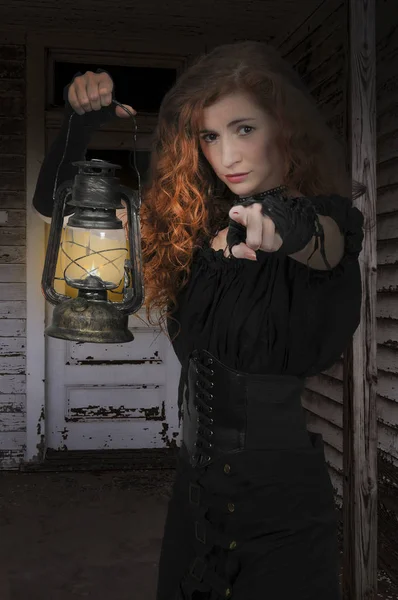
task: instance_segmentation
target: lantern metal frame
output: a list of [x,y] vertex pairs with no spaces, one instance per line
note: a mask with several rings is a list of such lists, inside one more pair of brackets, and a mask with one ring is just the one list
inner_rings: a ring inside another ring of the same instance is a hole
[[[42,278],[42,291],[47,301],[55,306],[53,314],[53,323],[45,330],[48,336],[83,342],[112,343],[123,343],[135,339],[128,327],[128,315],[135,313],[141,308],[144,299],[140,223],[139,215],[140,207],[140,194],[121,184],[114,175],[114,171],[121,167],[101,160],[94,159],[90,161],[80,161],[73,164],[80,169],[74,180],[62,183],[55,193],[53,212]],[[128,220],[127,237],[129,248],[129,257],[125,262],[125,270],[122,302],[112,302],[108,299],[106,286],[100,289],[88,278],[87,285],[74,286],[78,291],[77,299],[55,291],[54,286],[66,208],[75,208],[75,212],[69,219],[68,225],[85,229],[113,229],[124,228],[121,222],[116,216],[116,210],[123,207],[121,200],[126,202]],[[88,196],[82,199],[75,194],[76,177],[97,174],[105,174],[113,180],[114,197],[93,200]]]

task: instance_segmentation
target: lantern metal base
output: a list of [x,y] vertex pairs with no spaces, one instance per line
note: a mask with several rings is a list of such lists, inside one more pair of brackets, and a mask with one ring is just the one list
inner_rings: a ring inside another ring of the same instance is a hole
[[132,341],[134,337],[128,327],[128,315],[124,315],[107,300],[94,300],[83,297],[82,290],[79,290],[79,297],[59,303],[54,309],[52,323],[45,331],[45,334],[51,337],[72,341],[94,343],[124,343]]

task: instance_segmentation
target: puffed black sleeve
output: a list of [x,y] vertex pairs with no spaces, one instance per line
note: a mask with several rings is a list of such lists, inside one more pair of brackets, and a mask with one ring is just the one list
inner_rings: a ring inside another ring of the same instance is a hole
[[[292,292],[291,331],[291,351],[297,372],[307,376],[315,375],[330,367],[341,357],[358,326],[360,321],[362,288],[360,267],[358,258],[362,248],[363,236],[363,214],[353,206],[351,200],[338,196],[326,196],[313,199],[317,214],[331,217],[337,224],[346,241],[343,258],[334,268],[327,270],[316,270],[291,259],[291,267],[294,271]],[[310,356],[304,357],[302,351],[304,339]]]

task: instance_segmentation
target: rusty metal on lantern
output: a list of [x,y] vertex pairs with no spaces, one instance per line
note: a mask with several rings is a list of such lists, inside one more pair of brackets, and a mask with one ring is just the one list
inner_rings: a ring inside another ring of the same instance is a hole
[[[103,161],[95,159],[73,163],[79,170],[73,182],[64,182],[55,192],[54,207],[42,281],[42,288],[46,299],[55,306],[51,324],[46,330],[47,336],[82,342],[113,343],[124,343],[134,339],[128,327],[128,316],[136,312],[142,305],[144,296],[139,213],[140,205],[140,193],[121,185],[114,173],[119,166]],[[64,281],[78,292],[75,299],[54,290],[54,283],[59,252],[61,252],[61,262]],[[116,215],[116,210],[122,208],[121,199],[126,203],[128,220],[127,239],[122,222]],[[122,288],[122,302],[110,302],[108,294]],[[72,213],[65,228],[62,244],[61,240],[65,214]]]

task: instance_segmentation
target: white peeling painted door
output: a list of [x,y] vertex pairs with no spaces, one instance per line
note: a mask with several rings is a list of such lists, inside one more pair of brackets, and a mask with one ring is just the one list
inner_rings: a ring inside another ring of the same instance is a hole
[[[177,409],[177,396],[180,366],[169,341],[165,335],[147,323],[141,310],[138,316],[131,316],[129,324],[135,339],[127,344],[91,344],[70,342],[46,337],[47,359],[46,388],[47,395],[46,418],[46,438],[48,448],[56,450],[111,450],[149,448],[165,448],[175,445],[178,441],[179,431]],[[48,323],[53,312],[50,307],[47,318]]]

